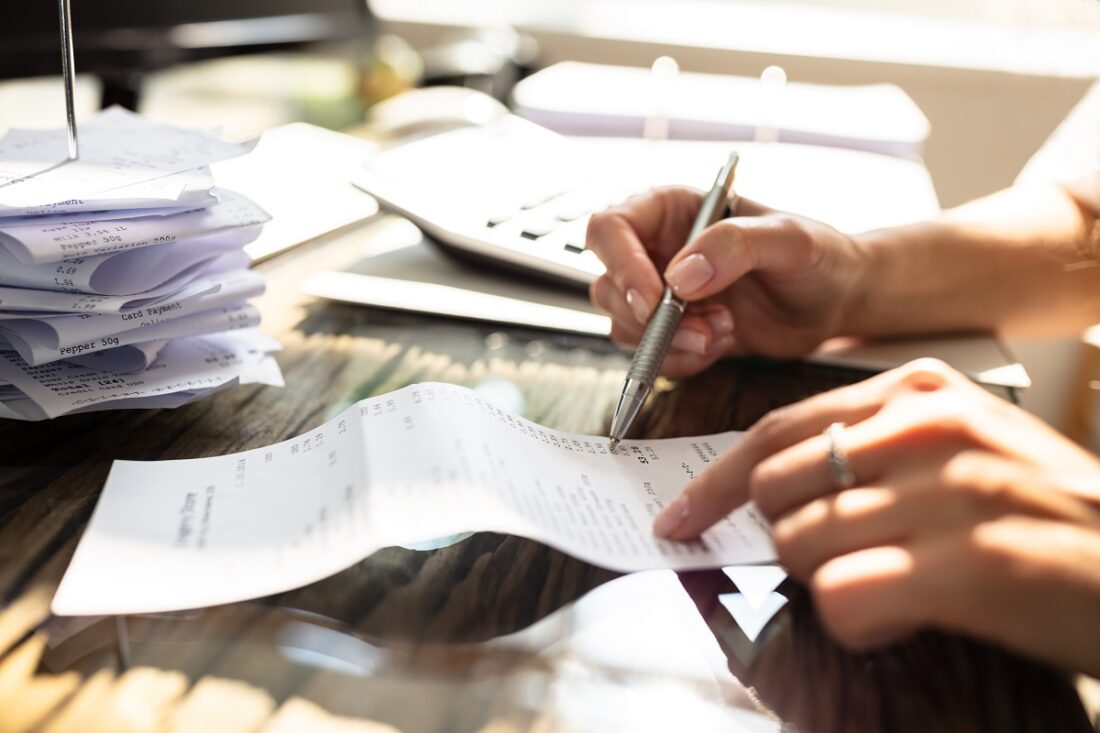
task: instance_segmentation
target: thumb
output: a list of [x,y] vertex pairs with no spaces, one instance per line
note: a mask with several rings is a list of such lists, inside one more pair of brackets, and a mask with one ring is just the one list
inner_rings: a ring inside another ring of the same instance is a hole
[[798,217],[769,209],[755,202],[743,199],[738,204],[739,216],[722,220],[709,227],[677,253],[665,270],[664,279],[678,297],[691,301],[709,297],[732,285],[748,273],[756,271],[780,274],[797,272],[810,264],[814,245],[814,239]]

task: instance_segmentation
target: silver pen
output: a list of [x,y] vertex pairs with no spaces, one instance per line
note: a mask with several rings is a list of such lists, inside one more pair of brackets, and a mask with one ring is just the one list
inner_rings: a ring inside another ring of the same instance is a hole
[[[686,304],[666,286],[660,303],[652,315],[633,358],[611,422],[610,447],[613,451],[631,427],[652,388],[684,311]],[[685,243],[693,241],[702,231],[724,217],[728,209],[728,200],[739,155],[734,151],[718,174],[712,187],[703,200]]]

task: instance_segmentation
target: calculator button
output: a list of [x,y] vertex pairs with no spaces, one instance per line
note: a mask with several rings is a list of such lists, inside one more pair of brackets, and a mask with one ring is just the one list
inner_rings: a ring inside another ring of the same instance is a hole
[[490,212],[487,218],[487,226],[491,228],[498,226],[514,218],[518,212],[518,208],[509,206],[498,207]]
[[555,214],[557,219],[564,222],[569,222],[574,221],[591,213],[591,209],[586,202],[575,197],[571,200],[563,201],[555,210]]
[[568,222],[559,224],[558,231],[561,232],[561,240],[571,242],[577,244],[583,248],[586,238],[588,222],[588,217],[586,217]]
[[551,217],[545,216],[539,216],[537,217],[532,217],[527,221],[524,222],[523,231],[524,236],[533,239],[543,237],[551,233],[557,227],[557,221]]
[[555,200],[563,195],[565,191],[558,189],[549,190],[534,194],[520,207],[525,210],[529,210],[534,209]]

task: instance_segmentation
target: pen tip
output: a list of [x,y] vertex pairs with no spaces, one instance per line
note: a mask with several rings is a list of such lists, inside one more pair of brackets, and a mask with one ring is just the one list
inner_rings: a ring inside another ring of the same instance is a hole
[[616,438],[611,438],[610,441],[610,451],[613,452],[617,446],[619,444],[620,440]]

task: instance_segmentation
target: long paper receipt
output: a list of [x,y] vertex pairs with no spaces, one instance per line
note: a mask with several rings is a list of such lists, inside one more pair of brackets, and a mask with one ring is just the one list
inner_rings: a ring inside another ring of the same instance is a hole
[[52,609],[58,615],[160,612],[234,602],[297,588],[339,572],[383,547],[408,544],[467,531],[496,531],[528,537],[595,564],[622,571],[707,568],[775,560],[767,524],[750,505],[740,508],[692,543],[659,540],[651,532],[652,518],[696,475],[739,438],[737,433],[663,440],[625,441],[611,454],[606,439],[551,430],[494,407],[469,390],[451,385],[426,383],[362,401],[306,435],[267,447],[219,457],[157,462],[115,461],[97,506],[54,599]]

